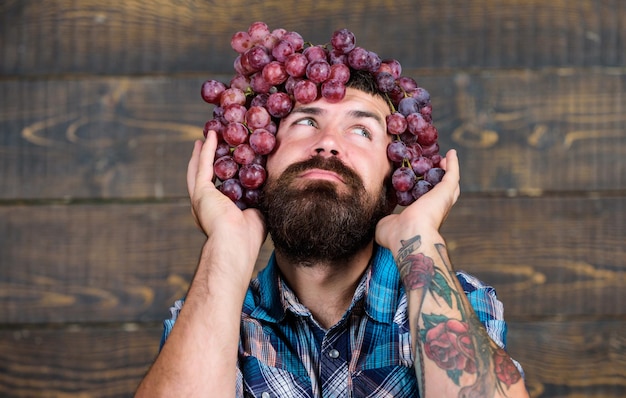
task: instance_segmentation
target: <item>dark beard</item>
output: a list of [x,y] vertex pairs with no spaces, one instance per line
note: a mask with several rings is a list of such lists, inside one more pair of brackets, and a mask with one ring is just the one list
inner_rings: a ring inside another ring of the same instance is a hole
[[[339,160],[333,157],[326,159],[318,156],[289,166],[277,179],[270,178],[265,186],[259,209],[263,214],[276,251],[291,261],[304,266],[319,262],[332,263],[349,259],[366,246],[374,239],[376,226],[379,220],[389,213],[389,203],[386,196],[386,185],[382,186],[380,193],[375,197],[368,197],[361,178]],[[293,183],[297,176],[304,171],[313,168],[334,171],[344,179],[347,187],[341,187],[334,183],[324,180],[305,181],[304,188],[296,188]]]

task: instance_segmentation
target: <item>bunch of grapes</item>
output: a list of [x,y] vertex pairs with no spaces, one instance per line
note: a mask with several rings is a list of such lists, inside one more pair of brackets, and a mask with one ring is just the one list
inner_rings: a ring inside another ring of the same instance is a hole
[[203,83],[201,93],[203,100],[214,105],[212,118],[204,126],[205,138],[209,130],[216,131],[218,139],[213,172],[221,183],[218,188],[242,209],[257,206],[261,189],[267,177],[265,166],[266,158],[274,149],[276,142],[275,136],[279,121],[290,113],[295,103],[307,104],[322,97],[331,102],[338,102],[344,98],[348,80],[355,70],[372,74],[381,93],[390,105],[391,113],[387,118],[387,131],[394,137],[387,149],[387,156],[394,165],[392,183],[399,205],[408,205],[427,192],[442,179],[444,172],[439,166],[440,160],[437,129],[432,123],[432,109],[429,92],[418,86],[414,79],[401,75],[401,63],[394,59],[381,59],[377,54],[356,45],[355,35],[347,29],[336,30],[327,45],[315,45],[305,42],[299,33],[280,28],[271,31],[265,22],[254,22],[247,31],[236,32],[231,38],[231,46],[238,54],[234,62],[235,75],[227,85],[216,80],[209,80]]

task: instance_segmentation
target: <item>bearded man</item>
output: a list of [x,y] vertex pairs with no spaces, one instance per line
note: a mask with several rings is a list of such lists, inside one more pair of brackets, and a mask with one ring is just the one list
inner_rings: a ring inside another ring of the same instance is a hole
[[[194,218],[207,236],[194,278],[184,301],[177,302],[166,325],[162,350],[138,389],[137,396],[312,397],[528,397],[518,365],[504,351],[505,324],[502,318],[502,307],[491,288],[467,274],[453,271],[439,228],[459,195],[459,168],[455,150],[450,150],[440,164],[446,172],[441,183],[402,211],[394,214],[395,201],[390,192],[391,164],[386,154],[391,138],[386,129],[386,118],[392,110],[367,74],[354,73],[342,101],[317,100],[306,104],[298,104],[279,122],[276,147],[267,160],[268,179],[259,208],[241,210],[213,185],[213,162],[217,141],[216,132],[210,131],[205,142],[196,141],[188,170],[188,184]],[[269,231],[275,250],[267,266],[252,280],[257,255]]]

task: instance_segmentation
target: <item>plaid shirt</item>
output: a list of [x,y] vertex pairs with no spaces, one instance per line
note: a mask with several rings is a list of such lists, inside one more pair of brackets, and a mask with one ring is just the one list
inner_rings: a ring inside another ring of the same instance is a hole
[[[327,330],[321,327],[280,277],[273,255],[264,270],[252,281],[243,305],[237,376],[237,397],[286,397],[293,398],[326,397],[418,397],[418,387],[413,362],[413,351],[407,314],[407,300],[391,251],[379,247],[369,268],[358,285],[352,303],[340,322]],[[491,337],[499,346],[505,347],[506,325],[503,319],[503,305],[496,297],[495,290],[466,273],[457,272],[457,276],[472,306]],[[184,302],[180,299],[171,310],[172,317],[164,322],[163,343],[169,334]]]

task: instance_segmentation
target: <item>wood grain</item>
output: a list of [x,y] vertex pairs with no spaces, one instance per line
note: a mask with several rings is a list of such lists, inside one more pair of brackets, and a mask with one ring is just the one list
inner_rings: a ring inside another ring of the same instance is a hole
[[[193,139],[202,138],[202,126],[211,116],[211,107],[200,99],[199,88],[204,78],[92,78],[75,80],[0,81],[0,199],[99,198],[162,198],[186,196],[185,173]],[[622,72],[601,69],[590,71],[502,71],[486,73],[430,73],[414,71],[432,95],[435,123],[439,130],[442,153],[453,147],[458,149],[462,165],[462,188],[464,192],[522,192],[536,195],[546,191],[618,191],[626,189],[626,75]]]
[[507,320],[562,316],[605,316],[624,315],[626,296],[623,286],[626,282],[626,250],[623,243],[626,239],[626,221],[622,215],[626,209],[626,197],[533,197],[499,198],[472,197],[466,198],[462,196],[443,226],[442,234],[447,240],[452,261],[457,270],[466,270],[495,287],[504,305]]
[[58,329],[28,329],[0,330],[0,393],[1,397],[39,398],[78,397],[82,398],[101,397],[131,397],[150,364],[157,355],[162,328],[160,326],[140,327],[136,324],[120,324],[93,328],[76,325]]
[[623,397],[626,393],[626,336],[623,332],[626,321],[622,318],[613,320],[583,320],[567,319],[543,322],[509,322],[508,348],[511,355],[522,364],[526,374],[527,385],[532,397],[558,398],[573,397]]
[[130,74],[196,72],[230,73],[234,53],[230,47],[230,38],[237,30],[246,30],[252,21],[263,20],[273,29],[280,27],[297,31],[312,43],[327,43],[334,30],[345,27],[354,31],[359,44],[386,57],[398,57],[407,68],[535,68],[549,66],[623,66],[626,62],[626,8],[623,2],[607,0],[557,0],[548,2],[540,0],[483,0],[468,2],[448,0],[427,0],[416,3],[411,0],[342,2],[330,0],[310,0],[286,3],[278,0],[209,2],[195,0],[150,2],[117,0],[108,2],[59,0],[45,2],[11,0],[0,4],[0,75],[10,76],[64,74]]
[[[169,316],[168,308],[178,299],[183,297],[194,272],[205,237],[193,223],[188,202],[175,203],[100,204],[0,206],[0,323],[126,322],[159,321]],[[270,253],[266,245],[259,258],[259,263],[265,264]]]

